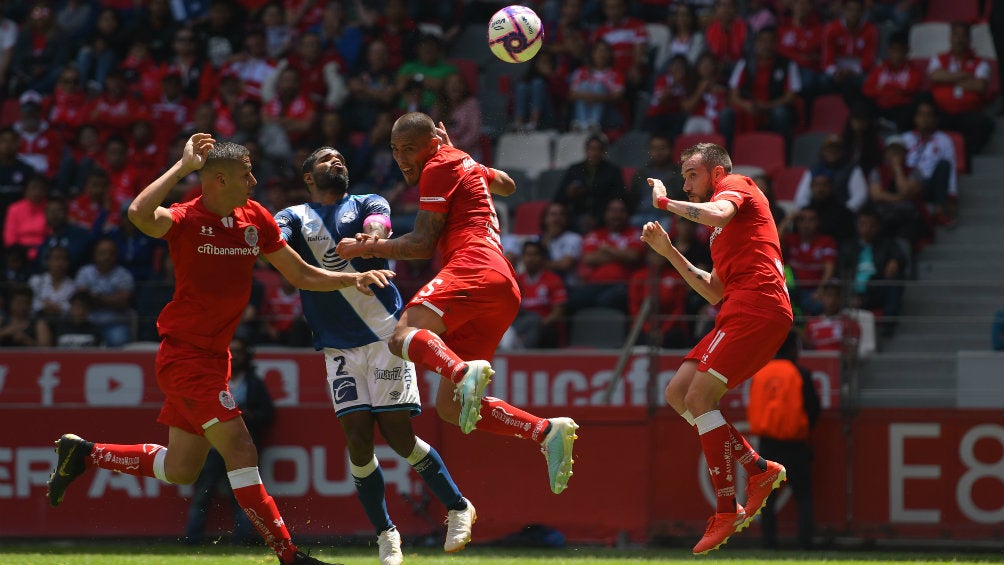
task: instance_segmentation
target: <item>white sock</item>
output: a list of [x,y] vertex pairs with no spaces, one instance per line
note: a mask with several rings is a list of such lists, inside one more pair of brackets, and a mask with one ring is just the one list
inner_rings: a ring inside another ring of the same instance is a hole
[[693,426],[695,425],[695,419],[688,409],[679,415],[690,425]]
[[703,435],[704,434],[727,424],[723,416],[719,410],[713,410],[700,415],[695,418],[695,423],[698,429],[699,434]]
[[372,460],[363,466],[357,466],[350,461],[350,472],[353,477],[362,478],[366,477],[373,473],[379,467],[379,463],[374,453]]
[[430,451],[430,446],[420,438],[416,437],[416,443],[411,453],[406,459],[409,464],[413,466],[423,459]]

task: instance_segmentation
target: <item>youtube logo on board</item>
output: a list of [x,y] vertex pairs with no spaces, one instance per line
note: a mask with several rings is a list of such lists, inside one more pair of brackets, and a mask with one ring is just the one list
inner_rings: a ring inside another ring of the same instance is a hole
[[142,403],[144,388],[143,370],[139,365],[130,363],[94,363],[87,367],[84,378],[85,384],[85,399],[87,404],[94,406],[137,406]]

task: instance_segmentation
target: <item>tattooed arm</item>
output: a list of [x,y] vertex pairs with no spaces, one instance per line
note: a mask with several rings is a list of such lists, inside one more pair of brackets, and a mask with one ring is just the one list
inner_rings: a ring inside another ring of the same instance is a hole
[[376,257],[392,259],[411,259],[430,258],[434,254],[437,244],[446,222],[446,214],[420,210],[417,214],[413,231],[395,239],[384,239],[374,234],[360,234],[354,238],[344,238],[337,244],[336,251],[342,258],[347,259],[358,257]]
[[[698,223],[714,227],[725,227],[737,212],[736,206],[728,201],[716,201],[700,203],[672,200],[666,198],[666,189],[661,180],[649,178],[648,181],[652,189],[653,206],[670,212]],[[660,198],[664,198],[665,206],[659,203]]]
[[658,222],[649,222],[644,226],[641,238],[654,250],[665,257],[677,270],[691,287],[711,304],[716,304],[722,300],[724,286],[713,268],[710,273],[696,267],[678,251],[672,243],[668,235]]

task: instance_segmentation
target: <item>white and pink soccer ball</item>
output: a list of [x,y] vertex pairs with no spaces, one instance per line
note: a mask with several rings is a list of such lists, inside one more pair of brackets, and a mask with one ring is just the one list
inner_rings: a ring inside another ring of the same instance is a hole
[[494,14],[489,23],[487,33],[489,48],[496,57],[503,61],[510,63],[520,63],[528,61],[534,57],[541,48],[544,38],[541,20],[534,11],[527,7],[518,5],[511,5],[500,10]]

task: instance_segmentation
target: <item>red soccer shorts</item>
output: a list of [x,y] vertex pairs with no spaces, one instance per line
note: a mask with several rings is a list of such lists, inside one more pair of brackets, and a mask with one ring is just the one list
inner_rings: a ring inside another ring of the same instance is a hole
[[168,337],[161,342],[156,361],[156,371],[158,384],[166,398],[158,419],[159,423],[179,428],[194,434],[203,435],[205,428],[219,421],[226,421],[237,417],[241,414],[229,389],[230,361],[229,354],[220,354],[195,347]]
[[698,360],[698,371],[707,371],[724,382],[729,390],[751,377],[772,359],[786,338],[793,322],[782,309],[760,307],[743,301],[726,300],[717,316],[714,329],[701,340],[688,354],[685,359]]
[[514,279],[490,268],[479,268],[447,266],[409,301],[407,308],[424,305],[440,315],[447,329],[446,333],[440,337],[463,360],[491,360],[503,335],[515,318],[519,310],[521,297],[518,287]]

